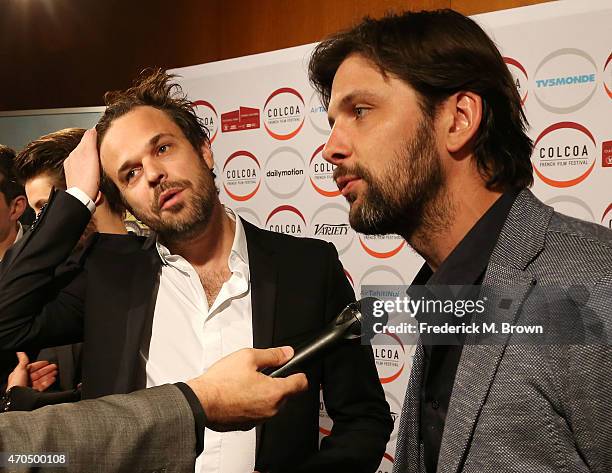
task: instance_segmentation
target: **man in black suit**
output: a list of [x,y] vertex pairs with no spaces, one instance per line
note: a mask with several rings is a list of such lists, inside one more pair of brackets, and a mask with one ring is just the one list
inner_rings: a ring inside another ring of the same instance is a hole
[[[12,252],[0,271],[0,347],[13,349],[85,341],[83,357],[83,396],[87,398],[126,392],[183,379],[200,372],[227,352],[250,346],[258,348],[282,344],[299,345],[321,330],[354,296],[332,245],[317,240],[299,239],[258,229],[223,207],[218,198],[212,173],[213,161],[206,129],[167,75],[157,70],[126,91],[106,95],[107,109],[96,130],[89,130],[64,164],[68,190],[55,192],[32,230]],[[204,456],[196,467],[197,471],[333,471],[372,472],[378,465],[393,425],[376,372],[370,347],[347,343],[306,369],[310,390],[288,402],[282,414],[251,433],[221,437],[206,432]],[[82,253],[60,267],[91,217],[100,182],[100,161],[105,172],[101,187],[107,199],[119,198],[134,215],[156,232],[151,238],[96,235]],[[319,385],[335,427],[318,449]]]

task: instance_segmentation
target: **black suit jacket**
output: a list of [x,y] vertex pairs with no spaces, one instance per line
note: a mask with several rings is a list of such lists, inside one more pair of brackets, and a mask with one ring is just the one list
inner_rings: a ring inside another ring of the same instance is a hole
[[[161,263],[153,239],[121,235],[96,235],[81,253],[73,256],[65,263],[90,217],[88,209],[70,195],[58,190],[28,233],[5,259],[0,270],[0,349],[18,349],[39,348],[83,341],[83,398],[91,398],[111,394],[126,393],[145,387],[145,367],[139,351],[148,352]],[[258,471],[330,471],[372,472],[377,467],[392,429],[392,421],[376,371],[370,347],[347,343],[307,370],[309,390],[289,401],[279,415],[262,426],[258,433],[256,464]],[[355,296],[345,277],[333,245],[317,240],[295,238],[259,229],[244,221],[249,257],[254,347],[259,348],[288,344],[296,346],[312,337]],[[319,388],[321,384],[327,411],[334,422],[332,434],[318,447]]]

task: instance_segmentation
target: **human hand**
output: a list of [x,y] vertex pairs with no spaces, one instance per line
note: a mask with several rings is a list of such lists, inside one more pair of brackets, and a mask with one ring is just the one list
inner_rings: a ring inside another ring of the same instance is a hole
[[278,367],[293,357],[293,349],[289,347],[264,349],[242,349],[223,358],[211,366],[206,373],[187,382],[199,399],[207,417],[207,427],[217,431],[238,430],[249,430],[258,423],[262,422],[276,415],[287,398],[307,389],[308,383],[304,373],[298,373],[285,378],[271,378],[257,371],[267,367]]
[[27,368],[29,361],[28,356],[23,352],[17,352],[18,363],[14,370],[8,375],[7,391],[14,386],[21,386],[25,387],[29,385],[29,374]]
[[51,364],[47,361],[43,360],[31,363],[28,367],[29,374],[31,385],[33,388],[41,392],[50,387],[57,380],[58,368],[56,364]]
[[94,128],[86,130],[80,142],[64,161],[64,169],[67,188],[76,187],[87,194],[92,201],[96,201],[98,195],[100,182],[100,162],[97,147],[97,137],[96,130]]

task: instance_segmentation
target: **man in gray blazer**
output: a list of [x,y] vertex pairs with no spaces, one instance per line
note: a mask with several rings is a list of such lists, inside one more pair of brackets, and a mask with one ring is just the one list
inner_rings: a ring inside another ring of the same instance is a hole
[[263,349],[244,349],[224,357],[209,368],[206,373],[188,382],[162,386],[123,395],[113,395],[98,399],[47,407],[31,412],[11,412],[0,414],[0,466],[12,470],[24,471],[24,467],[34,467],[33,461],[42,466],[57,466],[59,471],[90,472],[194,472],[196,456],[202,451],[203,439],[197,439],[204,426],[217,431],[248,430],[256,424],[274,416],[287,398],[306,389],[307,383],[304,373],[281,379],[270,378],[257,371],[263,368],[282,365],[294,355],[290,347]]
[[[399,233],[426,260],[413,285],[429,289],[443,285],[471,285],[480,288],[476,297],[489,302],[484,312],[461,318],[456,312],[444,324],[461,334],[453,341],[420,336],[402,413],[393,472],[397,473],[612,472],[612,419],[609,406],[612,395],[612,351],[609,344],[612,321],[612,233],[603,227],[564,216],[539,201],[527,188],[532,185],[532,142],[526,133],[527,123],[514,82],[496,46],[475,22],[451,10],[392,15],[379,20],[370,19],[317,45],[309,64],[310,79],[327,109],[332,130],[322,154],[335,167],[334,178],[350,205],[349,220],[353,228],[367,234]],[[468,326],[482,327],[494,321],[503,330],[489,335],[461,333]],[[542,327],[543,333],[524,336],[511,332],[518,327]]]

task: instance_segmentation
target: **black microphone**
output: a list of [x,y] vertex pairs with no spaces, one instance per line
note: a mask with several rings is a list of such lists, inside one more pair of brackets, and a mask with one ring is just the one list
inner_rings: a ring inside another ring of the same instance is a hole
[[[373,305],[378,299],[371,297],[367,297],[351,303],[315,337],[309,342],[295,349],[293,358],[279,368],[268,368],[261,371],[273,378],[284,377],[300,371],[303,366],[319,356],[324,352],[338,345],[344,340],[352,340],[362,336],[362,326],[365,339],[370,340],[373,334],[371,328],[373,320],[371,318]],[[387,324],[388,315],[385,311],[382,316],[377,317],[376,323]]]

